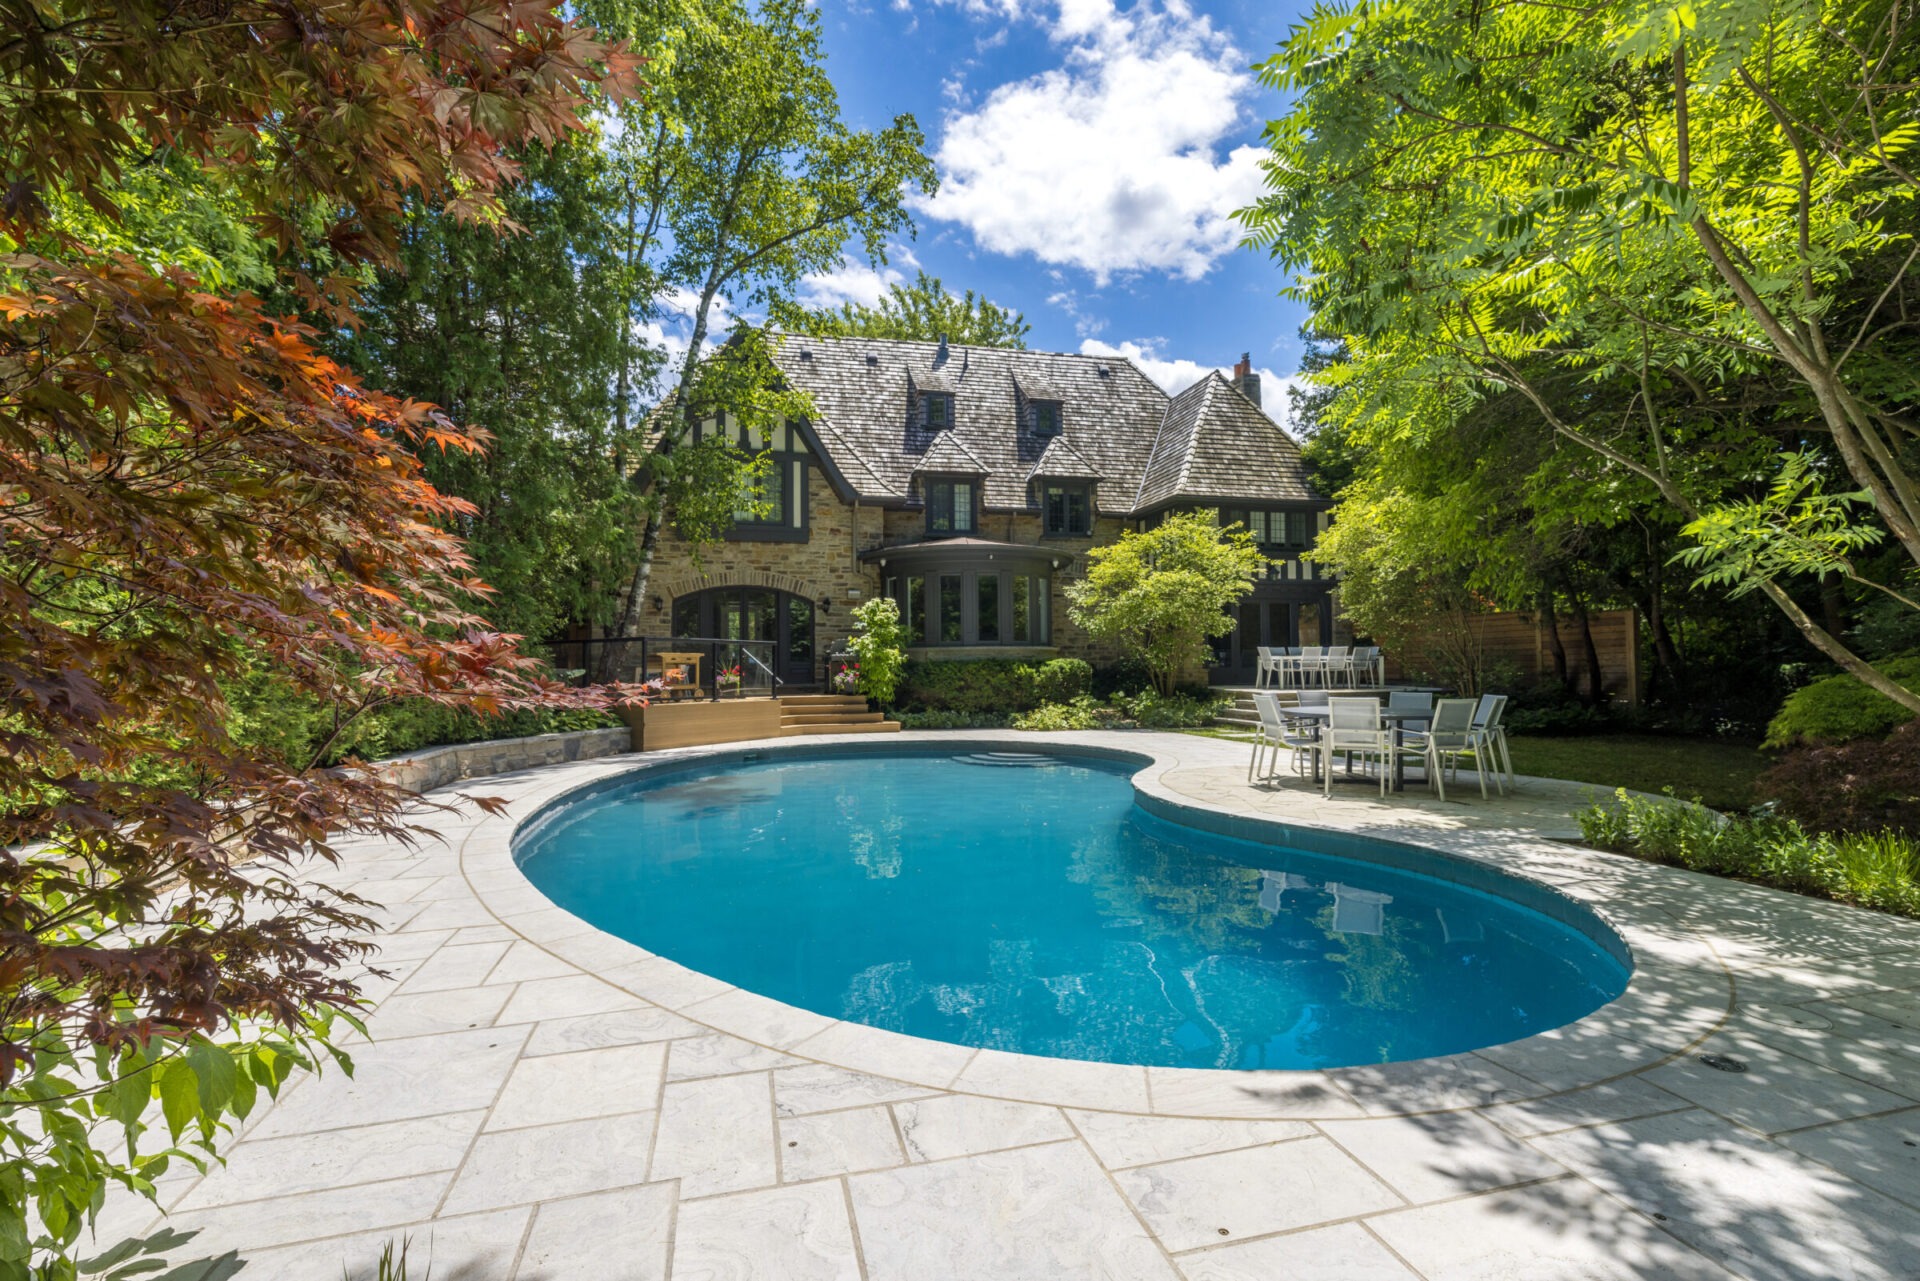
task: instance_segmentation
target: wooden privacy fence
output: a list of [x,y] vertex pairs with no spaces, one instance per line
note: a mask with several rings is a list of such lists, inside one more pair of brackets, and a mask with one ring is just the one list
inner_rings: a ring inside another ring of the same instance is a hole
[[[1466,625],[1486,664],[1517,666],[1524,676],[1536,680],[1551,680],[1555,673],[1550,629],[1543,611],[1513,611],[1468,616]],[[1588,622],[1600,666],[1602,691],[1630,705],[1638,705],[1641,695],[1638,616],[1634,609],[1592,611]],[[1577,619],[1563,614],[1558,619],[1558,632],[1575,691],[1583,696],[1589,695],[1588,666],[1583,638]],[[1430,668],[1424,649],[1417,641],[1398,652],[1386,652],[1386,672],[1389,682],[1409,679],[1412,672]]]

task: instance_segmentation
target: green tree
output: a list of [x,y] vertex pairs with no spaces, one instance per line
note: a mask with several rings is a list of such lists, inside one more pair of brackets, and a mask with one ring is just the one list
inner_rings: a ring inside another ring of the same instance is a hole
[[1207,638],[1227,633],[1236,623],[1229,610],[1251,591],[1257,576],[1269,563],[1243,527],[1218,528],[1216,511],[1172,513],[1151,530],[1123,532],[1118,542],[1090,550],[1088,575],[1066,588],[1072,619],[1093,637],[1118,643],[1148,669],[1160,694],[1171,694],[1184,674],[1204,666],[1211,656]]
[[605,31],[635,38],[659,55],[648,66],[654,92],[622,113],[621,138],[630,151],[632,278],[644,278],[655,308],[666,291],[679,291],[689,323],[688,343],[662,411],[651,420],[655,443],[633,477],[642,502],[639,557],[613,630],[618,637],[635,635],[660,536],[676,496],[690,491],[675,471],[693,425],[722,409],[754,428],[808,412],[805,397],[783,392],[769,357],[775,336],[742,324],[720,348],[708,348],[717,303],[770,306],[791,298],[803,278],[839,265],[851,241],[871,261],[884,261],[887,239],[908,226],[908,189],[930,192],[938,185],[917,123],[904,114],[879,131],[853,130],[842,121],[836,92],[824,69],[818,12],[802,0],[688,0],[683,6],[637,7],[614,0],[591,0],[581,11]]
[[897,603],[888,597],[872,597],[854,610],[855,631],[848,644],[857,661],[859,691],[883,707],[891,707],[905,666],[904,634]]
[[[1900,320],[1920,305],[1915,279],[1916,104],[1913,0],[1778,6],[1751,0],[1682,4],[1623,1],[1578,9],[1513,5],[1484,9],[1346,4],[1318,10],[1260,70],[1266,84],[1297,96],[1290,115],[1269,125],[1268,193],[1243,215],[1253,239],[1295,269],[1318,326],[1346,338],[1353,361],[1411,388],[1441,388],[1451,413],[1502,390],[1520,395],[1558,437],[1604,461],[1603,484],[1645,484],[1702,540],[1696,562],[1707,579],[1741,581],[1767,597],[1811,644],[1873,688],[1912,708],[1920,698],[1877,671],[1795,599],[1792,580],[1826,573],[1913,608],[1912,574],[1920,561],[1920,491],[1915,471],[1916,332]],[[1859,493],[1861,502],[1801,512],[1812,490],[1773,483],[1811,449],[1831,476],[1825,492]],[[1878,576],[1840,546],[1892,541],[1905,564]],[[1542,382],[1557,371],[1624,394],[1555,397]],[[1773,501],[1766,518],[1718,519],[1724,502]],[[1853,530],[1843,539],[1800,539],[1811,524],[1836,525]],[[1749,460],[1729,478],[1728,457]]]
[[572,621],[605,622],[613,609],[606,588],[632,573],[637,503],[620,462],[644,448],[635,431],[621,429],[613,400],[619,383],[649,380],[659,363],[658,351],[631,340],[626,311],[617,171],[596,134],[582,134],[553,147],[535,146],[521,155],[523,181],[503,196],[503,216],[520,229],[508,235],[454,216],[443,207],[415,207],[401,235],[397,265],[380,273],[359,310],[365,324],[340,343],[344,357],[372,383],[429,402],[488,437],[486,452],[432,451],[422,460],[435,487],[469,500],[474,510],[456,520],[479,574],[494,591],[477,607],[500,630],[542,639]]
[[826,337],[862,336],[889,339],[935,341],[943,337],[958,345],[1024,349],[1030,328],[1022,313],[1003,307],[969,290],[959,297],[949,292],[940,279],[920,270],[911,285],[892,283],[876,306],[848,302],[837,308],[806,309],[787,305],[775,314],[780,324],[791,331]]

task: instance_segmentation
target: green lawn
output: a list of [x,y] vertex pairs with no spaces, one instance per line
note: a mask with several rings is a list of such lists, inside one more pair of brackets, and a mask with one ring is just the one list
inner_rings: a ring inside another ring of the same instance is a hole
[[1562,737],[1513,736],[1509,739],[1516,773],[1614,786],[1657,794],[1669,787],[1684,800],[1697,796],[1713,808],[1739,810],[1754,804],[1753,783],[1770,762],[1754,746],[1721,740],[1685,738],[1621,733]]

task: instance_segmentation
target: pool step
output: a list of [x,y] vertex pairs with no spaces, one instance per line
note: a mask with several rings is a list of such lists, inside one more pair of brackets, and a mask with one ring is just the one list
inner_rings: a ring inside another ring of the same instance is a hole
[[865,697],[857,695],[806,694],[780,696],[781,732],[783,736],[847,733],[883,733],[900,731],[900,724],[886,720],[882,713],[870,712]]
[[957,762],[976,765],[1007,768],[1035,768],[1056,766],[1063,762],[1057,757],[1045,754],[1008,752],[983,752],[958,755],[953,758]]

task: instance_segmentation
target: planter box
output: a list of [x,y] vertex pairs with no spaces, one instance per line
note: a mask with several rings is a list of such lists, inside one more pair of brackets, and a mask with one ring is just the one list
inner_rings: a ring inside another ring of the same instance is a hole
[[634,750],[642,751],[717,744],[779,736],[781,729],[780,701],[770,698],[744,698],[713,701],[657,702],[644,708],[627,708],[622,713],[632,729]]

